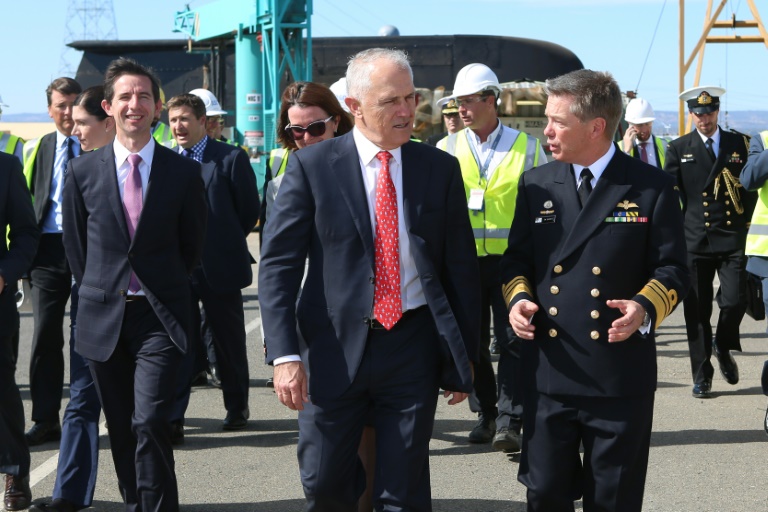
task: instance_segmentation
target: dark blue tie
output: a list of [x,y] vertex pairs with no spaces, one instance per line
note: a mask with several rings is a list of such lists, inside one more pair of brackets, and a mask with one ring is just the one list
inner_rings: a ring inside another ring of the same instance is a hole
[[716,156],[714,152],[713,145],[714,142],[712,138],[708,138],[706,142],[705,141],[705,146],[713,162],[717,161],[716,160]]
[[581,182],[578,188],[578,193],[580,200],[581,205],[582,209],[586,203],[589,196],[592,190],[591,180],[593,177],[593,175],[589,168],[584,168],[581,172],[580,176],[581,178]]

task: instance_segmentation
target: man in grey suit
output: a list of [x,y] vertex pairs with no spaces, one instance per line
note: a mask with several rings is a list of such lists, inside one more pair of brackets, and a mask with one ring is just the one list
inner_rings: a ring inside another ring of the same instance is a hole
[[114,143],[70,162],[64,193],[64,246],[79,292],[76,351],[87,359],[109,426],[109,438],[121,493],[129,512],[178,512],[178,495],[171,442],[170,417],[178,368],[189,345],[189,332],[193,329],[189,275],[199,262],[205,233],[207,211],[199,164],[153,141],[150,130],[155,111],[161,107],[158,81],[150,70],[129,59],[118,59],[110,64],[105,76],[103,109],[116,120],[117,135]]

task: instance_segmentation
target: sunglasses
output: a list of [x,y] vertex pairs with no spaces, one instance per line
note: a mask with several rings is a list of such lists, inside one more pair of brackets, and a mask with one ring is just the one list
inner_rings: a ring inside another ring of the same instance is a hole
[[298,125],[294,125],[288,124],[285,128],[288,135],[294,140],[298,140],[303,138],[306,131],[311,137],[318,137],[324,135],[327,127],[326,123],[333,119],[334,116],[329,116],[327,119],[314,121],[315,122],[310,123],[305,127]]

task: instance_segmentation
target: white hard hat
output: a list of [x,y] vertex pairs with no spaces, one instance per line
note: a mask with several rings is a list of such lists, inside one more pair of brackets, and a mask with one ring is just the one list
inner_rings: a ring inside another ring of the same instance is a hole
[[655,114],[649,102],[643,98],[638,97],[631,100],[626,107],[625,116],[625,121],[634,124],[642,124],[654,121],[655,119]]
[[501,89],[497,76],[488,66],[478,63],[473,63],[464,67],[458,72],[453,89],[452,94],[441,99],[437,104],[441,106],[446,103],[461,96],[465,96],[489,90],[494,90],[497,94],[500,93]]
[[339,102],[342,108],[347,112],[349,112],[349,108],[347,106],[345,102],[346,97],[348,96],[347,91],[347,87],[346,78],[342,77],[331,85],[330,89],[334,94]]
[[215,95],[208,90],[200,88],[190,91],[190,93],[201,98],[205,106],[207,116],[214,116],[227,115],[226,111],[222,109]]

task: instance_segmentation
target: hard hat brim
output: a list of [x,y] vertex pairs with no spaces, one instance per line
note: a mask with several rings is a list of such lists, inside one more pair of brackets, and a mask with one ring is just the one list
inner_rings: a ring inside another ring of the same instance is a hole
[[641,118],[635,118],[633,119],[625,118],[626,123],[637,124],[643,124],[655,121],[655,117],[645,117]]

